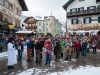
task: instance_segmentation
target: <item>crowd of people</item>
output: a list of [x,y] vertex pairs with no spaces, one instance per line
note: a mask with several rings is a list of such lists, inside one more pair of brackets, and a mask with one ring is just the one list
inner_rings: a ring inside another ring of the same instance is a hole
[[[38,37],[34,38],[30,36],[28,37],[20,37],[16,36],[15,38],[11,37],[8,40],[7,48],[8,54],[8,69],[10,70],[14,68],[14,64],[17,64],[17,60],[22,60],[22,56],[24,49],[24,44],[28,45],[27,46],[27,58],[26,62],[31,62],[33,56],[34,57],[35,55],[33,54],[36,54],[36,60],[35,59],[34,63],[38,63],[38,64],[42,62],[41,58],[42,59],[43,58],[42,54],[44,51],[45,55],[45,64],[43,65],[50,65],[52,58],[52,56],[55,56],[55,61],[59,61],[59,59],[64,57],[64,53],[65,54],[65,58],[66,62],[67,60],[71,61],[72,57],[76,58],[77,59],[81,56],[85,56],[86,58],[86,54],[88,51],[88,53],[90,52],[90,48],[93,49],[92,53],[95,54],[96,54],[97,50],[97,47],[99,50],[100,40],[99,36],[95,35],[89,36],[84,36],[75,34],[71,35],[73,34],[69,35],[67,35],[66,38],[62,38],[58,37],[57,38],[49,37]],[[16,58],[15,49],[18,50],[18,56],[16,60]]]

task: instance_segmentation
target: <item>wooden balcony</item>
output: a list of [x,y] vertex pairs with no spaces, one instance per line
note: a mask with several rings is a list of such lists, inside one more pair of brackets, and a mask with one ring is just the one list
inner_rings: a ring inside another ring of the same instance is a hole
[[24,28],[29,29],[37,29],[37,26],[27,26]]
[[93,9],[80,11],[72,12],[68,12],[67,15],[68,18],[73,17],[83,16],[87,15],[91,15],[100,14],[100,8],[96,8],[98,9]]

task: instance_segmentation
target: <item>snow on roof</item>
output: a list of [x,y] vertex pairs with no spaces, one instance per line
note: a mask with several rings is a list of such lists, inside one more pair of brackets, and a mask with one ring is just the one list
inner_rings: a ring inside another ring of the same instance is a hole
[[29,34],[33,32],[34,31],[18,31],[15,33],[20,33],[23,34],[21,33]]
[[42,17],[40,16],[35,16],[33,17],[37,20],[45,20],[44,17],[47,17],[46,19],[49,19],[47,16]]

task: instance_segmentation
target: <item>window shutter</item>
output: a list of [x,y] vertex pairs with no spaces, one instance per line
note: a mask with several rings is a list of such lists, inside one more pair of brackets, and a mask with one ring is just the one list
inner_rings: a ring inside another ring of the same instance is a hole
[[77,25],[78,23],[78,18],[77,20]]
[[94,9],[96,9],[96,6],[94,6]]
[[85,25],[85,18],[83,18],[83,22]]
[[78,8],[78,11],[80,11],[80,8]]
[[77,8],[75,8],[75,11],[77,11]]
[[91,23],[91,18],[89,18],[89,23]]
[[84,7],[81,8],[84,10]]
[[100,5],[98,5],[97,8],[100,8]]
[[71,21],[71,24],[73,24],[73,18]]
[[89,7],[87,7],[87,10],[89,10]]
[[98,22],[100,23],[100,15],[98,18]]
[[70,9],[70,12],[72,12],[72,9]]

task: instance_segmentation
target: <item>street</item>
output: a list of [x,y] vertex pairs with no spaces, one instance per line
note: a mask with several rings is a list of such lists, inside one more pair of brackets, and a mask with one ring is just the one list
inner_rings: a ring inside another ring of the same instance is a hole
[[26,73],[28,75],[48,75],[46,74],[57,72],[58,75],[60,75],[59,72],[67,71],[71,72],[69,70],[70,68],[75,69],[76,69],[80,66],[86,66],[88,65],[96,67],[100,67],[100,60],[99,62],[100,58],[100,54],[99,52],[96,54],[92,54],[92,52],[86,54],[88,55],[85,57],[84,57],[80,55],[80,58],[78,59],[72,58],[72,60],[70,61],[64,61],[65,57],[64,55],[64,58],[59,60],[60,61],[54,61],[54,57],[53,56],[52,64],[51,66],[47,65],[44,65],[45,61],[45,54],[43,54],[43,58],[41,63],[39,64],[34,63],[35,57],[32,58],[32,62],[28,62],[27,64],[26,59],[27,55],[26,57],[26,52],[23,52],[23,58],[20,62],[19,60],[18,63],[13,70],[8,70],[7,67],[7,58],[6,56],[2,58],[0,58],[0,75],[21,75],[23,74],[19,74],[24,71],[24,73]]

